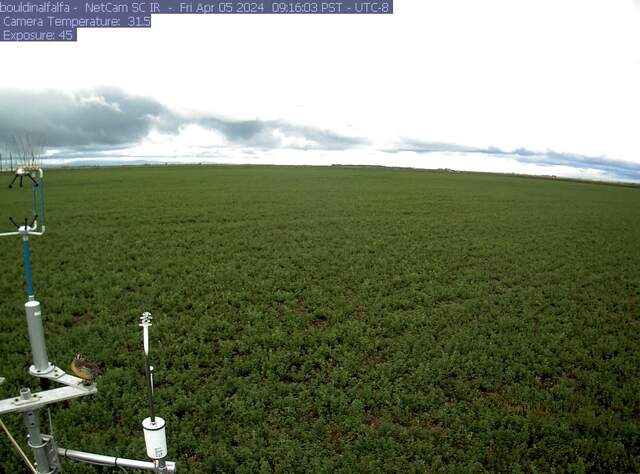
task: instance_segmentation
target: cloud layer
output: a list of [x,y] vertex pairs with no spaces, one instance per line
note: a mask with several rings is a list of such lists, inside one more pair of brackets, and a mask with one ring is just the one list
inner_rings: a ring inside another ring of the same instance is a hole
[[447,152],[456,153],[462,153],[470,155],[487,155],[512,159],[520,163],[525,163],[543,166],[563,166],[580,169],[597,170],[617,179],[623,180],[640,181],[640,164],[628,161],[611,159],[604,157],[595,157],[569,153],[562,153],[551,150],[537,151],[521,148],[510,151],[506,151],[496,147],[478,148],[463,146],[454,144],[435,142],[426,142],[415,140],[407,140],[395,148],[386,150],[393,153],[402,152],[411,152],[423,154]]
[[275,148],[285,146],[289,148],[338,150],[364,144],[365,140],[354,137],[349,137],[325,130],[292,124],[282,121],[251,120],[247,121],[228,120],[215,116],[179,114],[151,98],[131,95],[117,88],[103,88],[67,94],[57,91],[36,92],[15,90],[0,90],[0,139],[10,143],[12,136],[28,134],[36,139],[40,145],[48,148],[101,147],[123,147],[139,143],[153,130],[166,134],[178,134],[183,127],[194,124],[219,133],[230,143],[256,147]]
[[[437,155],[460,154],[489,162],[489,158],[503,158],[505,162],[532,165],[547,170],[556,166],[561,176],[564,169],[571,169],[614,180],[640,181],[640,164],[627,161],[552,151],[535,151],[523,148],[508,151],[495,147],[480,148],[448,143],[403,139],[391,146],[377,147],[368,139],[343,135],[329,130],[274,120],[231,120],[213,115],[176,112],[152,98],[129,94],[118,88],[100,88],[80,91],[70,94],[57,91],[27,91],[11,89],[0,90],[0,143],[11,144],[15,137],[28,136],[37,146],[56,150],[55,157],[72,159],[98,157],[106,160],[115,158],[122,160],[149,157],[172,156],[169,148],[157,147],[142,154],[132,153],[133,148],[149,142],[150,134],[157,133],[165,137],[178,136],[192,125],[221,137],[222,144],[206,144],[200,148],[188,147],[184,155],[221,156],[213,148],[227,148],[227,155],[233,156],[229,148],[241,147],[248,153],[260,150],[265,151],[303,150],[324,152],[358,150],[376,152],[386,156],[384,163],[393,167],[399,162],[393,158],[399,154],[413,153],[425,157],[424,166],[428,168]],[[328,164],[341,161],[329,158]]]

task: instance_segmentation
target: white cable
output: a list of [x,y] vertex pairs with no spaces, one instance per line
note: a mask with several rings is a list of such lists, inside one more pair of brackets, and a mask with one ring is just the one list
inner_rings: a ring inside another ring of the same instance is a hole
[[0,419],[0,425],[3,429],[9,438],[12,444],[19,454],[25,463],[34,474],[39,474],[29,459],[13,437],[4,423]]

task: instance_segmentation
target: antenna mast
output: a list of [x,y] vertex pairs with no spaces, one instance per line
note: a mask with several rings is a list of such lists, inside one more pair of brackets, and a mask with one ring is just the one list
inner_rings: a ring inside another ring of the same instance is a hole
[[146,379],[148,391],[150,416],[144,419],[142,423],[144,434],[146,447],[148,456],[157,463],[159,473],[167,473],[165,458],[167,455],[166,432],[165,433],[166,424],[163,418],[155,416],[154,401],[153,372],[153,366],[150,365],[150,358],[149,329],[152,324],[152,317],[149,312],[145,312],[140,318],[141,321],[139,325],[143,328],[143,345]]

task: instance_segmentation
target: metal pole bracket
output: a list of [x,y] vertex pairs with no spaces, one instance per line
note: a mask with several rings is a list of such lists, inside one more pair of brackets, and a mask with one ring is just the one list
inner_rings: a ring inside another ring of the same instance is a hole
[[50,404],[73,399],[97,393],[97,388],[93,385],[91,386],[75,387],[69,386],[33,393],[29,399],[24,399],[19,397],[0,400],[0,415],[15,412],[23,412],[36,410]]
[[89,391],[93,388],[95,393],[95,384],[89,385],[84,385],[84,380],[78,377],[66,373],[65,371],[58,367],[53,365],[51,370],[44,373],[38,372],[34,365],[31,365],[29,369],[30,374],[36,377],[53,381],[65,385],[80,389]]

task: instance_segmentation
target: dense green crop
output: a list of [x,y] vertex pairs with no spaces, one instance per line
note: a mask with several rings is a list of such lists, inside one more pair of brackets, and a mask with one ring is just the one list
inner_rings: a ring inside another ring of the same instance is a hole
[[[155,317],[152,348],[157,370],[158,412],[167,419],[171,459],[177,459],[182,473],[234,472],[639,472],[640,464],[640,188],[500,176],[369,169],[258,167],[151,167],[145,168],[47,171],[47,235],[32,240],[35,293],[42,302],[51,360],[66,368],[77,351],[104,366],[98,395],[53,408],[55,435],[63,447],[141,459],[145,457],[140,423],[146,411],[138,316],[148,309]],[[0,239],[3,276],[0,282],[0,375],[7,377],[0,398],[13,396],[21,385],[38,386],[26,373],[30,358],[23,311],[25,296],[20,239]],[[23,466],[0,434],[0,472],[22,472]],[[28,194],[0,188],[0,223]],[[25,437],[17,415],[2,417],[22,442]],[[93,468],[66,461],[68,473],[95,472]]]

